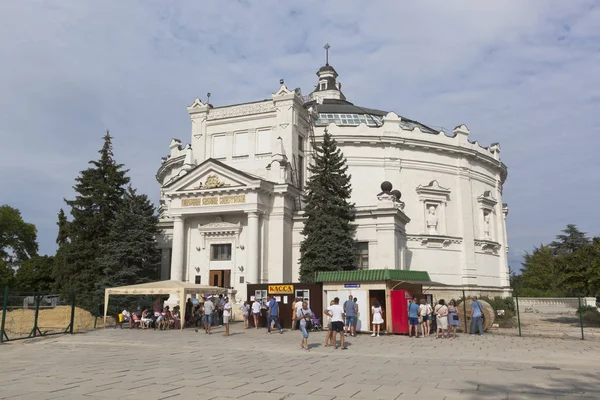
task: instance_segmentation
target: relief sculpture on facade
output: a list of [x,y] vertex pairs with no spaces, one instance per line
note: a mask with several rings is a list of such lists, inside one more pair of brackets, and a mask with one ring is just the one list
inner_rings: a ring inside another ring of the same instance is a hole
[[438,222],[438,218],[435,212],[437,208],[433,206],[429,206],[428,209],[428,213],[426,222],[427,226],[427,233],[430,235],[434,235],[438,234],[437,230]]

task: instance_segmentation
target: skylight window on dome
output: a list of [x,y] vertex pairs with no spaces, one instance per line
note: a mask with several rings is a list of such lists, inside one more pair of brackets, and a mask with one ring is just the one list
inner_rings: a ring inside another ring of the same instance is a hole
[[332,113],[334,114],[326,113],[320,113],[319,118],[316,122],[316,125],[321,126],[325,126],[331,123],[342,126],[357,126],[363,123],[369,126],[376,127],[382,125],[379,117],[367,114],[350,114]]

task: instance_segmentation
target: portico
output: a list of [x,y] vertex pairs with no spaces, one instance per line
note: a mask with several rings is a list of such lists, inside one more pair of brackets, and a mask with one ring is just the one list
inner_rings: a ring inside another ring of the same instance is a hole
[[293,198],[298,195],[296,188],[286,184],[277,184],[237,170],[216,160],[209,159],[192,169],[183,177],[164,189],[169,219],[160,223],[163,229],[171,234],[172,241],[164,246],[171,246],[171,257],[162,259],[170,264],[168,279],[237,289],[239,297],[244,295],[245,283],[262,283],[270,273],[262,268],[268,258],[279,259],[279,265],[283,264],[283,256],[263,250],[270,234],[291,239],[292,230],[291,211],[285,208],[293,206]]

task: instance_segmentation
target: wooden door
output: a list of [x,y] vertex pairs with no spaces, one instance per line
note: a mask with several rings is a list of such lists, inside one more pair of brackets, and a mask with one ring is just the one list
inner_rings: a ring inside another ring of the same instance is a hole
[[210,281],[209,285],[219,287],[223,287],[223,271],[221,270],[211,270],[210,273]]

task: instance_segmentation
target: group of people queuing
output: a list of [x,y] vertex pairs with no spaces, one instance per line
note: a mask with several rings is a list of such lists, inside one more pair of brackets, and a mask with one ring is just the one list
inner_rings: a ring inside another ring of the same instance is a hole
[[[433,321],[435,321],[435,330],[434,334],[436,339],[457,338],[456,332],[461,323],[455,300],[451,300],[447,305],[444,299],[440,299],[436,305],[432,308],[425,299],[420,299],[414,298],[408,305],[409,327],[409,337],[429,337],[432,329]],[[480,336],[483,335],[483,308],[477,297],[473,296],[471,307],[471,335],[475,334],[475,328],[478,328]],[[419,336],[419,327],[421,331],[421,335]]]
[[195,331],[198,332],[197,326],[202,325],[204,328],[205,334],[212,334],[211,330],[213,326],[224,326],[225,328],[224,336],[228,336],[230,335],[229,331],[230,321],[232,314],[232,304],[227,296],[220,295],[217,297],[215,296],[205,297],[203,303],[194,304],[193,299],[188,299],[186,303],[186,316],[188,307],[189,308],[191,317],[190,318],[189,324],[196,327]]
[[[457,338],[457,329],[461,324],[455,299],[447,303],[442,298],[432,307],[425,298],[414,298],[408,302],[409,337],[428,337],[433,334],[436,339]],[[227,296],[206,296],[201,303],[197,298],[188,298],[186,304],[184,326],[194,326],[197,333],[199,325],[203,326],[205,333],[210,335],[213,326],[225,326],[224,336],[229,336],[229,325],[232,315],[232,304]],[[325,347],[347,349],[345,336],[356,337],[359,310],[357,298],[350,295],[342,305],[338,297],[334,298],[323,312],[329,319],[325,337]],[[179,306],[175,306],[172,311],[157,297],[152,308],[139,309],[135,313],[124,310],[118,317],[120,323],[129,323],[130,327],[162,329],[180,329],[182,322]],[[270,295],[265,304],[259,299],[253,299],[252,303],[244,301],[240,307],[244,323],[244,329],[249,329],[252,317],[255,329],[259,329],[259,319],[262,312],[266,311],[267,331],[268,335],[275,329],[283,333],[280,323],[280,306],[275,296]],[[302,335],[301,348],[309,351],[308,341],[309,333],[316,327],[321,328],[320,321],[310,308],[307,299],[297,298],[292,302],[292,330],[300,330]],[[471,334],[474,335],[476,330],[483,336],[483,306],[474,295],[471,305]],[[380,303],[374,299],[371,309],[372,321],[371,337],[380,337],[381,327],[384,323],[383,315],[384,311]],[[337,340],[338,333],[340,338],[339,347]]]

